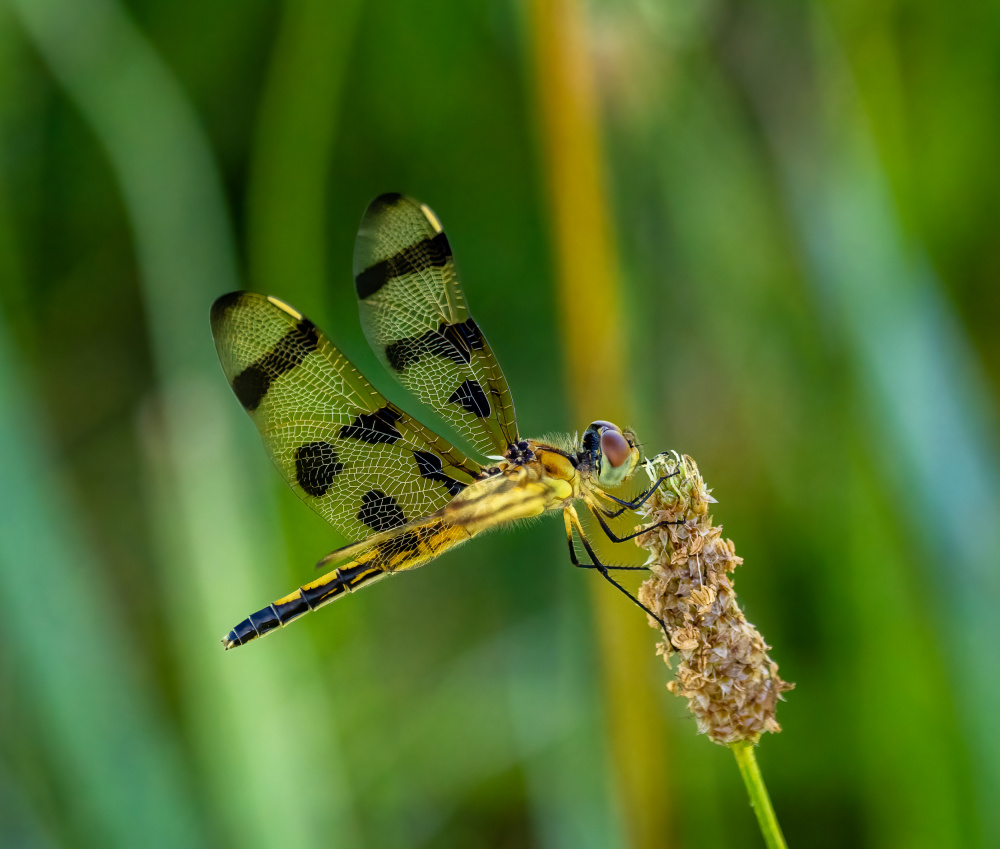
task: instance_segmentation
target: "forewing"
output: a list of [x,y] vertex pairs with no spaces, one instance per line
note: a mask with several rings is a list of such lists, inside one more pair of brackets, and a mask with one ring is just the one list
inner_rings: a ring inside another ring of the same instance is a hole
[[295,493],[349,540],[358,540],[427,515],[444,505],[479,474],[480,466],[394,405],[389,404],[309,320],[279,300],[250,292],[235,292],[217,299],[211,311],[212,330],[223,369],[236,395],[260,431],[271,458]]
[[362,219],[354,254],[354,272],[363,329],[372,347],[391,373],[412,392],[435,409],[484,456],[501,454],[518,439],[513,403],[508,385],[489,345],[467,309],[447,238],[435,214],[426,206],[402,195],[386,194],[373,201]]

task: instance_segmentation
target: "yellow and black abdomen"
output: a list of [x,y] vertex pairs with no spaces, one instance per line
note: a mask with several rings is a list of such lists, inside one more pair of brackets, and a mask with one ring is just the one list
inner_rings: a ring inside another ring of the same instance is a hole
[[329,603],[345,593],[374,582],[389,573],[383,567],[369,563],[353,563],[336,570],[257,611],[235,626],[222,641],[226,649],[242,645],[279,627],[286,625],[305,614]]
[[236,626],[222,641],[227,649],[244,644],[283,626],[347,593],[372,583],[391,573],[416,568],[483,531],[559,508],[578,494],[579,478],[575,469],[563,453],[538,445],[532,458],[520,465],[502,465],[500,471],[461,490],[445,507],[428,517],[375,535],[366,540],[338,550],[325,558],[319,565],[342,564],[332,571],[251,615]]
[[433,559],[446,550],[470,538],[471,534],[464,529],[450,524],[439,514],[391,531],[376,535],[365,541],[337,550],[322,561],[320,565],[340,561],[343,565],[252,614],[233,628],[222,641],[226,649],[242,645],[289,623],[309,612],[325,605],[345,594],[375,582],[386,575],[415,568]]

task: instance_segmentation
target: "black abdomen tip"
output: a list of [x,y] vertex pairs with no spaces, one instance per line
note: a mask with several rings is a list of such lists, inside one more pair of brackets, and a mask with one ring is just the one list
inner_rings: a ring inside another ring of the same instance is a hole
[[222,641],[226,649],[234,648],[245,644],[258,636],[258,632],[252,623],[251,618],[247,618],[234,627]]

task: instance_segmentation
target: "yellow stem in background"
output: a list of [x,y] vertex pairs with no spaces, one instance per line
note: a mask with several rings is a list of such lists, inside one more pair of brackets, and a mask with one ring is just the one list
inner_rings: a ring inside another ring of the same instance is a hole
[[[581,430],[592,419],[602,418],[628,424],[622,324],[622,296],[616,251],[606,195],[595,92],[584,18],[577,0],[532,0],[531,21],[544,172],[548,181],[549,213],[553,231],[558,297],[573,412]],[[592,580],[591,585],[601,659],[611,749],[621,809],[634,848],[665,847],[670,833],[669,795],[663,766],[665,742],[656,690],[648,684],[648,637],[644,615],[604,581]]]
[[585,24],[576,0],[533,0],[535,64],[545,173],[547,178],[560,314],[563,318],[570,387],[580,413],[600,407],[603,419],[625,413],[620,291],[614,239],[609,221],[597,120],[596,98],[586,41]]

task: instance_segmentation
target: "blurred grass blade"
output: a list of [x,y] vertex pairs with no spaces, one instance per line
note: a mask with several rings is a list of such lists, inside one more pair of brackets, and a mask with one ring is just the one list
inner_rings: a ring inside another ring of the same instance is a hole
[[188,793],[174,730],[156,709],[122,629],[99,570],[64,495],[67,489],[53,465],[54,457],[42,414],[27,391],[17,357],[9,344],[4,316],[0,313],[0,468],[4,472],[0,493],[0,597],[4,611],[4,651],[18,673],[15,697],[38,715],[46,731],[47,755],[59,765],[56,775],[60,795],[70,807],[66,818],[77,832],[80,845],[135,846],[139,834],[143,845],[169,847],[202,845],[197,814]]

